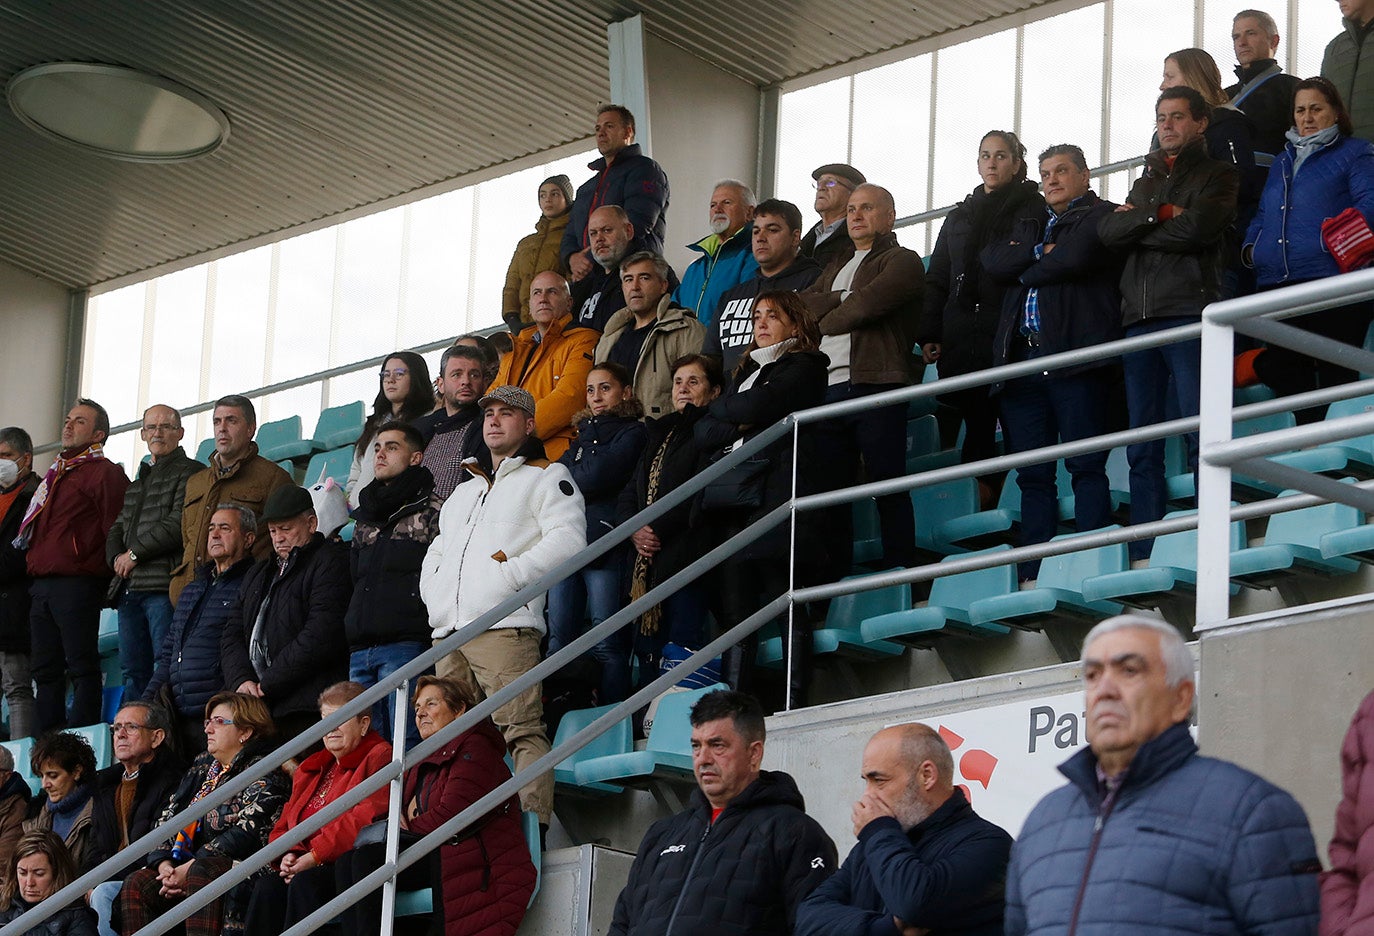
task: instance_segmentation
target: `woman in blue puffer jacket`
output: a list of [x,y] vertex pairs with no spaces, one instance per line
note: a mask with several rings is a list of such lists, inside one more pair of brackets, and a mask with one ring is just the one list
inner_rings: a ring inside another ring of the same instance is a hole
[[[641,403],[634,397],[631,377],[623,367],[612,362],[600,362],[587,374],[587,409],[573,417],[578,435],[559,461],[568,469],[586,502],[588,544],[596,540],[617,526],[617,503],[622,492],[633,477],[647,439]],[[628,548],[622,544],[550,589],[548,606],[549,632],[548,654],[556,652],[591,626],[596,626],[626,605],[628,597],[627,572]],[[631,633],[627,627],[594,645],[590,655],[601,667],[597,704],[604,705],[624,700],[629,691]]]
[[[1258,210],[1246,233],[1243,257],[1255,268],[1260,289],[1270,289],[1332,276],[1341,271],[1322,238],[1322,222],[1354,206],[1374,228],[1374,143],[1353,137],[1350,116],[1335,87],[1326,78],[1309,78],[1296,85],[1294,103],[1295,127],[1288,131],[1288,144],[1272,165]],[[1272,346],[1257,357],[1254,368],[1261,380],[1281,396],[1354,381],[1355,371]],[[1362,345],[1374,311],[1374,302],[1364,301],[1288,319],[1288,323],[1347,344]],[[1324,415],[1324,406],[1297,412],[1298,423],[1317,421]]]

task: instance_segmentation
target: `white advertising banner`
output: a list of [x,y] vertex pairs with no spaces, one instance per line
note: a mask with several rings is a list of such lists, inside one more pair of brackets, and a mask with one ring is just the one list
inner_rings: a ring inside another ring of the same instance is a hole
[[931,717],[922,720],[938,729],[953,751],[956,780],[980,815],[1016,836],[1031,809],[1043,795],[1067,782],[1056,767],[1084,745],[1084,692],[1078,691]]

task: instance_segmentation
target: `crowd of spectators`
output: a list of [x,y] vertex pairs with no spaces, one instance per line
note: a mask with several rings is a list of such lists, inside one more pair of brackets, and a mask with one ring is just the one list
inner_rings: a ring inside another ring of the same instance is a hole
[[[1195,322],[1211,300],[1330,276],[1360,263],[1327,239],[1330,218],[1367,230],[1374,213],[1374,68],[1358,69],[1374,0],[1340,0],[1348,31],[1329,45],[1320,77],[1297,81],[1276,64],[1279,33],[1267,13],[1246,9],[1233,21],[1238,83],[1223,90],[1217,62],[1198,48],[1168,54],[1144,170],[1121,205],[1096,195],[1082,148],[1064,141],[1043,148],[1034,167],[1017,133],[992,129],[979,141],[977,186],[947,217],[928,262],[899,243],[892,193],[847,163],[814,169],[816,222],[808,227],[798,206],[724,178],[711,191],[708,235],[688,245],[698,255],[679,278],[663,257],[670,183],[662,168],[636,146],[634,115],[617,104],[597,113],[595,174],[578,188],[564,175],[539,184],[537,229],[516,246],[503,296],[506,342],[465,334],[443,353],[435,380],[416,353],[387,355],[346,486],[354,524],[351,543],[320,529],[312,494],[257,451],[254,403],[235,394],[216,401],[208,466],[185,455],[180,413],[161,403],[145,410],[141,434],[149,453],[132,480],[103,454],[110,418],[96,401],[79,398],[64,419],[60,454],[40,478],[27,431],[0,428],[0,674],[13,739],[33,735],[45,796],[26,810],[28,825],[60,837],[65,858],[35,839],[53,878],[93,865],[151,827],[155,805],[169,817],[266,753],[274,736],[293,736],[551,570],[792,411],[909,386],[933,363],[942,379]],[[780,442],[634,534],[630,541],[446,656],[420,684],[414,729],[397,739],[389,701],[334,733],[288,777],[279,770],[192,826],[92,906],[131,932],[355,783],[395,742],[413,746],[793,495],[812,493],[905,475],[905,404],[865,408],[815,425],[797,443]],[[962,427],[962,459],[1016,452],[1198,413],[1200,345],[1194,339],[941,396]],[[836,579],[851,570],[851,515],[847,506],[807,520],[759,539],[710,576],[685,586],[588,651],[580,672],[586,705],[615,703],[719,631],[738,623],[786,587]],[[543,698],[536,684],[411,772],[406,828],[421,835],[499,779],[503,749],[519,769],[550,750]],[[377,865],[376,848],[352,847],[368,816],[360,805],[342,837],[288,853],[268,880],[213,902],[192,918],[199,933],[230,926],[275,933]],[[813,608],[784,620],[787,684],[754,668],[755,638],[726,654],[723,677],[773,710],[807,704]],[[117,608],[126,705],[114,723],[118,767],[98,775],[88,746],[60,729],[97,723],[102,699],[97,636],[101,607]],[[1281,348],[1254,354],[1253,372],[1281,396],[1353,380],[1354,372]],[[1129,446],[1132,523],[1160,519],[1166,508],[1163,440]],[[1067,459],[1079,531],[1110,522],[1105,451]],[[1059,527],[1054,465],[1022,468],[1023,544],[1047,541]],[[884,568],[918,562],[912,501],[903,493],[877,498]],[[452,922],[492,911],[448,892],[478,861],[466,840],[447,846],[426,873],[446,889],[435,910]],[[1294,318],[1298,327],[1353,345],[1363,342],[1374,302]],[[548,825],[554,788],[549,774],[521,790],[518,805]],[[489,906],[519,904],[529,857],[508,864]],[[8,781],[0,789],[0,850],[15,847],[18,830]],[[483,833],[514,843],[519,829],[492,821]],[[764,800],[786,805],[795,791],[775,783]],[[996,499],[1000,477],[982,477],[984,502]],[[1188,468],[1196,470],[1197,434],[1186,436]],[[166,791],[171,761],[192,763]],[[1132,560],[1146,557],[1150,541],[1131,543]],[[1116,387],[1124,388],[1124,418],[1112,408]]]

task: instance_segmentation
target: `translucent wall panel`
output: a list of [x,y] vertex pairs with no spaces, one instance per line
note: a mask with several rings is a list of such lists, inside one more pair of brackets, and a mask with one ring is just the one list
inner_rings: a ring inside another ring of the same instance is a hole
[[916,156],[928,152],[930,132],[930,92],[932,55],[925,55],[855,75],[852,162],[868,179],[891,189],[899,217],[918,213],[928,208],[928,177],[924,161]]
[[1169,52],[1193,46],[1194,13],[1192,4],[1175,0],[1162,4],[1157,0],[1114,0],[1110,6],[1113,36],[1110,65],[1111,73],[1109,162],[1142,155],[1148,148],[1154,129],[1154,103],[1158,96],[1164,58]]
[[[934,208],[957,203],[981,182],[977,172],[977,156],[980,139],[990,130],[1015,130],[1016,30],[1008,30],[939,51],[936,60],[936,142],[932,191]],[[917,157],[912,160],[914,168],[920,170],[921,160]]]
[[809,226],[817,220],[814,210],[814,191],[811,186],[811,173],[818,166],[832,162],[849,162],[850,78],[843,78],[784,95],[781,101],[777,185],[778,197],[794,202],[802,211],[804,219]]
[[394,341],[394,324],[399,314],[404,209],[396,208],[351,221],[342,226],[337,246],[338,259],[334,274],[333,316],[328,334],[330,363],[347,363],[389,350]]
[[[180,408],[199,401],[198,391],[205,317],[207,267],[199,266],[162,277],[156,281],[155,300],[152,316],[151,356],[142,366],[148,373],[146,404],[163,403]],[[137,292],[143,287],[130,287]]]
[[263,385],[266,358],[267,318],[270,290],[271,247],[262,247],[218,261],[211,282],[214,321],[209,359],[204,365],[209,377],[205,399],[213,399],[228,393],[241,393]]
[[[137,365],[140,360],[146,289],[136,285],[104,295],[100,309],[92,309],[87,321],[82,394],[103,405],[110,415],[112,425],[137,418],[139,376]],[[134,448],[136,435],[125,434],[107,441],[107,457],[131,467],[136,459]],[[36,445],[60,439],[60,425],[28,427]],[[39,456],[35,467],[42,470],[52,463],[48,456]]]
[[[1050,145],[1072,143],[1082,148],[1091,167],[1103,162],[1101,139],[1103,42],[1098,38],[1103,35],[1105,7],[1098,4],[1027,25],[1024,30],[1022,77],[1022,138],[1028,150],[1028,160],[1031,177],[1037,179],[1037,155]],[[1064,55],[1065,42],[1073,43],[1073,54]]]
[[[1318,75],[1325,46],[1343,29],[1338,3],[1328,2],[1324,3],[1305,0],[1300,6],[1299,19],[1296,30],[1290,28],[1290,33],[1297,32],[1297,60],[1292,73],[1304,78]],[[1285,42],[1291,42],[1291,35],[1284,35],[1281,40],[1280,55],[1287,55]]]

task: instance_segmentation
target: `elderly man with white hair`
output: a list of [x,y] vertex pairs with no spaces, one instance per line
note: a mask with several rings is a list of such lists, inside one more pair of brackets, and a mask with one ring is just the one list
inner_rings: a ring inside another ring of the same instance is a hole
[[759,267],[752,250],[752,221],[757,199],[750,187],[737,179],[723,179],[715,184],[708,208],[710,234],[687,247],[702,254],[687,267],[673,295],[673,302],[693,312],[702,325],[709,329],[713,321],[724,294],[757,274]]
[[1082,657],[1088,745],[1059,768],[1071,782],[1044,797],[1028,818],[1012,851],[1006,894],[1006,935],[1072,933],[1078,936],[1150,934],[1316,934],[1318,918],[1318,856],[1305,813],[1290,794],[1235,764],[1200,755],[1188,727],[1196,692],[1193,658],[1177,629],[1158,619],[1129,615],[1104,620],[1086,635]]

